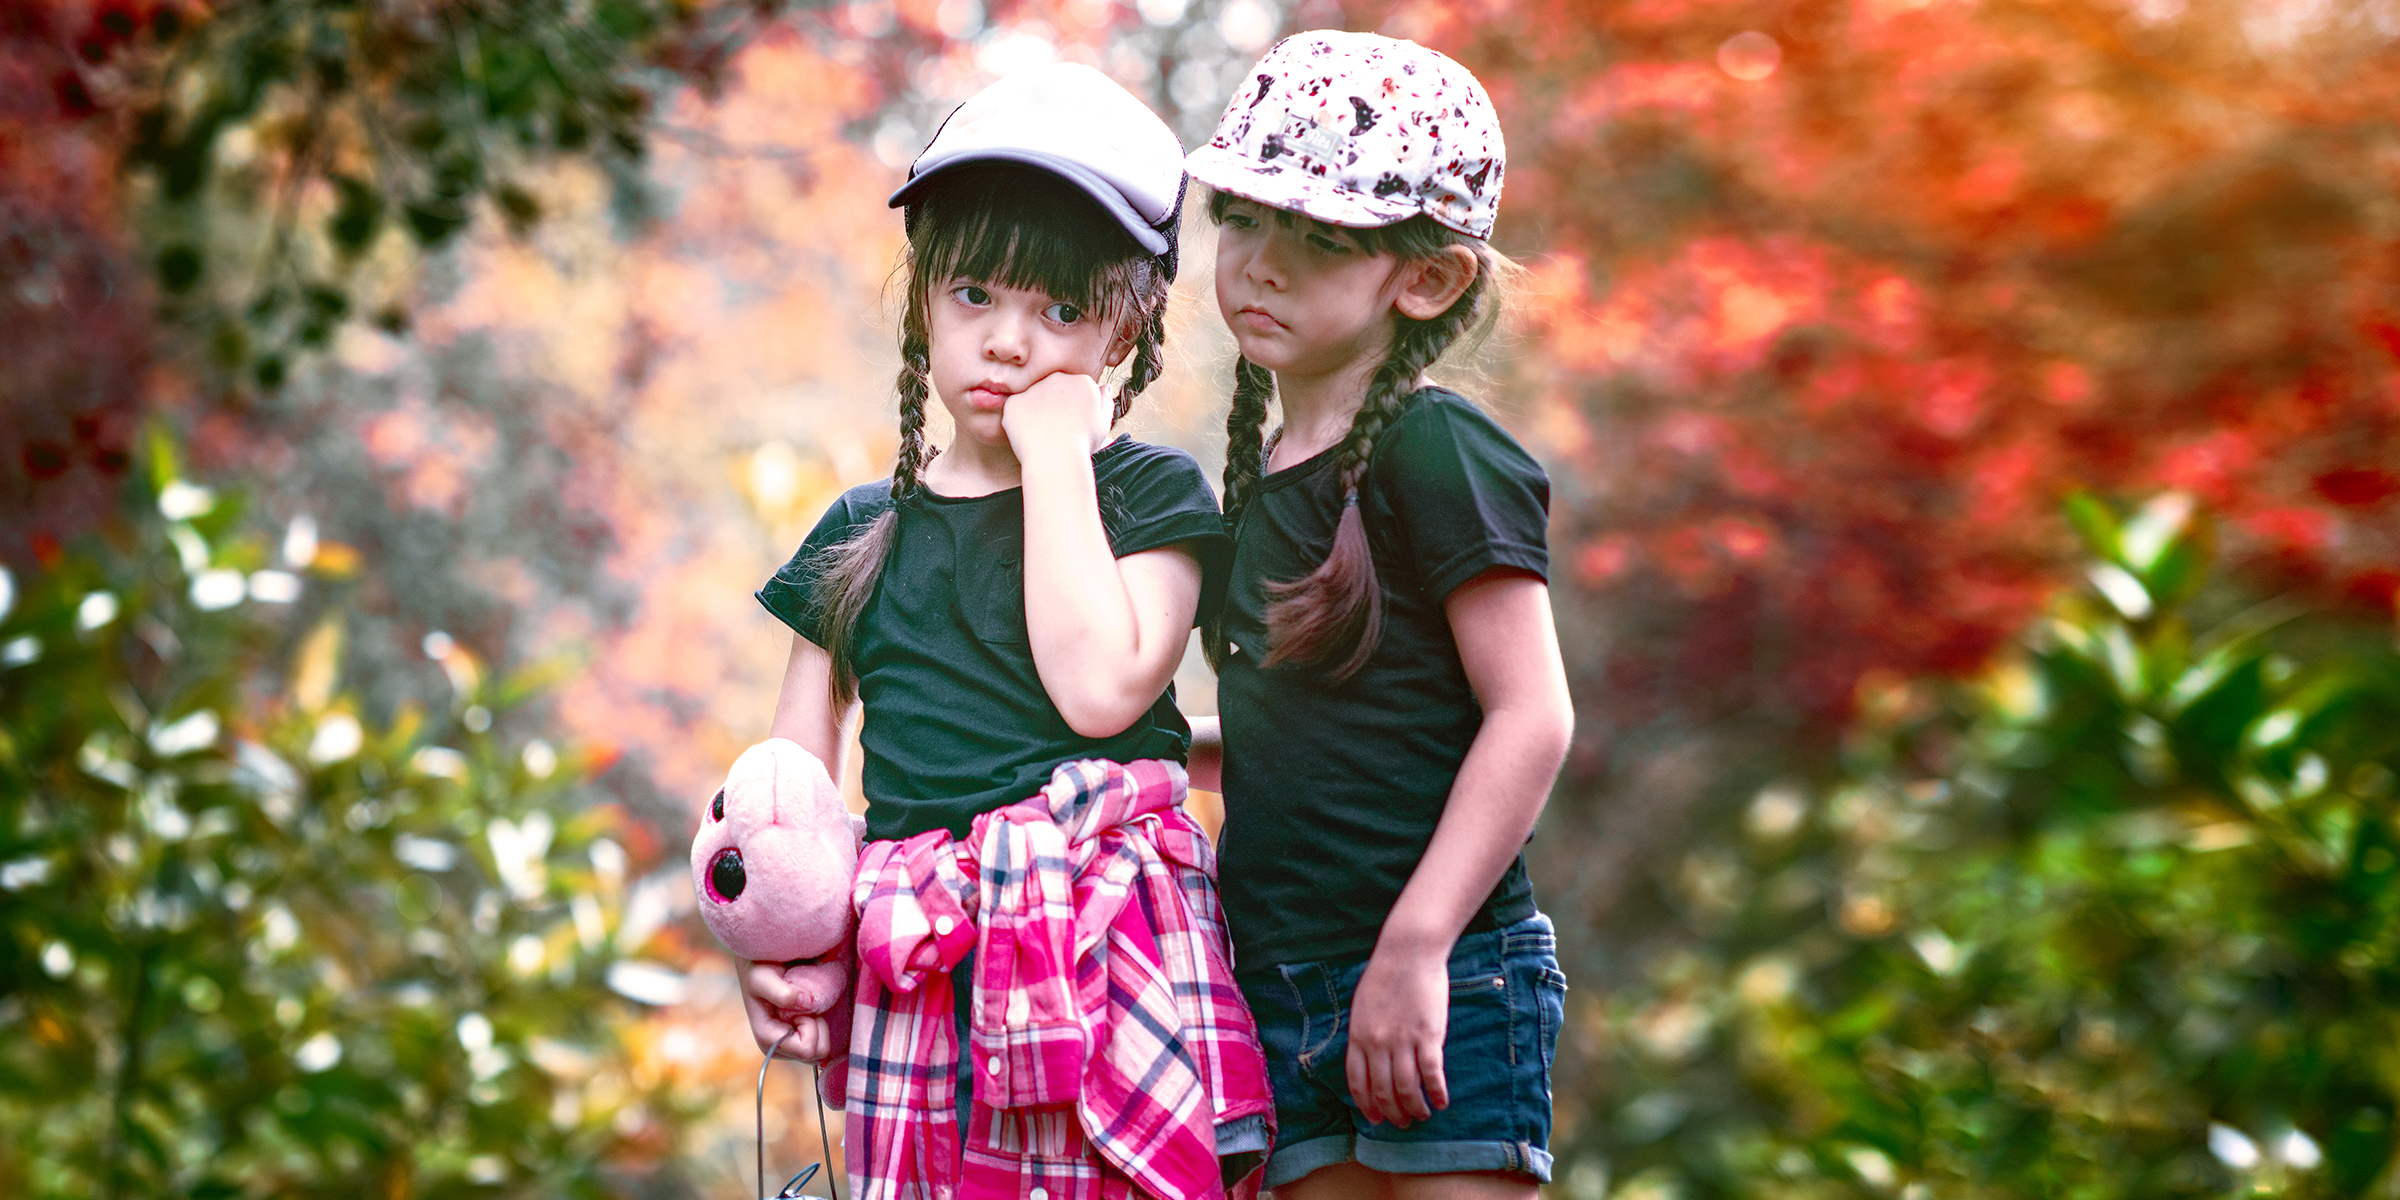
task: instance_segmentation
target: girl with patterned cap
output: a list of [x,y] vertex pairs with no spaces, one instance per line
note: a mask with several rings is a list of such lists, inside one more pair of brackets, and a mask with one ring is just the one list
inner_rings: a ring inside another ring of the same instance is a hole
[[[1493,273],[1507,264],[1487,246],[1505,171],[1502,136],[1487,94],[1460,64],[1418,45],[1369,34],[1312,31],[1279,44],[1259,63],[1187,170],[1207,186],[1218,234],[1215,297],[1238,345],[1224,494],[1234,549],[1228,594],[1204,646],[1218,670],[1221,731],[1202,725],[1193,778],[1225,796],[1221,881],[1242,985],[1266,1048],[1279,1125],[1265,1180],[1280,1198],[1530,1196],[1550,1174],[1550,1070],[1566,989],[1549,920],[1535,908],[1521,852],[1564,756],[1573,720],[1546,589],[1548,479],[1516,441],[1469,401],[1424,379],[1442,352],[1494,318]],[[1281,401],[1281,427],[1264,433],[1269,400]]]
[[[1095,69],[1063,63],[1009,75],[952,112],[890,202],[906,209],[898,460],[891,478],[844,493],[757,599],[795,632],[771,732],[814,752],[839,778],[846,718],[860,708],[867,835],[852,893],[859,915],[846,1096],[845,1157],[857,1200],[1221,1196],[1255,1174],[1271,1133],[1271,1103],[1251,1019],[1233,986],[1209,840],[1182,810],[1188,730],[1169,685],[1227,542],[1207,480],[1189,455],[1110,432],[1158,372],[1184,182],[1181,145],[1154,113]],[[832,1055],[843,1023],[809,1013],[774,964],[742,964],[744,1002],[760,1048],[818,1062]],[[929,400],[947,410],[953,433],[937,450],[923,427]],[[1129,362],[1112,398],[1098,380]]]

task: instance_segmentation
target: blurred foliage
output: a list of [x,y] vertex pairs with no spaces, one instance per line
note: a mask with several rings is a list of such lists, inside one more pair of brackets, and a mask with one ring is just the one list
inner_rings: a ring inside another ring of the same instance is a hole
[[116,540],[68,553],[30,578],[0,572],[0,1192],[13,1196],[624,1195],[657,1171],[695,1107],[643,1053],[628,1000],[671,1001],[683,980],[663,965],[635,959],[689,893],[679,867],[633,882],[610,808],[577,809],[572,793],[599,764],[577,749],[493,736],[493,714],[528,700],[554,670],[498,677],[440,634],[426,641],[457,689],[449,712],[404,711],[387,727],[369,727],[343,682],[344,590],[361,566],[357,553],[297,526],[273,541],[243,516],[241,499],[182,479],[169,441],[156,435]]
[[1583,1007],[1579,1034],[1606,1078],[1565,1176],[1569,1196],[2165,1197],[2214,1195],[2385,1196],[2400,1179],[2392,1127],[2400,1066],[2391,1049],[2400,1026],[2400,824],[2400,656],[2390,630],[2308,613],[2284,600],[2237,607],[2231,585],[2210,578],[2210,533],[2185,496],[2168,494],[2126,519],[2086,496],[2071,501],[2072,520],[2095,553],[2087,589],[2060,597],[2015,651],[1972,682],[1877,683],[1833,779],[1769,786],[1683,859],[1676,891],[1702,945],[1658,961],[1647,983]]
[[64,120],[108,120],[116,153],[136,184],[129,210],[159,293],[206,341],[217,363],[270,390],[282,384],[295,355],[323,346],[344,321],[363,316],[395,329],[406,326],[411,254],[447,245],[482,210],[522,233],[543,216],[526,176],[562,155],[597,163],[615,182],[625,216],[642,212],[640,169],[655,96],[689,82],[711,84],[729,56],[782,11],[781,3],[679,3],[674,0],[358,3],[347,0],[256,0],[204,6],[171,0],[32,3],[13,20],[19,40],[60,44],[52,89]]

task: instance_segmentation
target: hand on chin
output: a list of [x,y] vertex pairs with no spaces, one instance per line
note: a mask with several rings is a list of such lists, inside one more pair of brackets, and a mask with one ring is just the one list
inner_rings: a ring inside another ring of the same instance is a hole
[[1045,451],[1076,454],[1087,457],[1106,444],[1113,421],[1112,404],[1091,376],[1056,371],[1011,397],[1002,411],[1002,426],[1020,459]]

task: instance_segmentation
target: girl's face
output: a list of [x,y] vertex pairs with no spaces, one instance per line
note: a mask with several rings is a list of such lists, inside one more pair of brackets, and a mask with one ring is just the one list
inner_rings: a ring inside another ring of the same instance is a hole
[[928,375],[934,392],[953,419],[960,438],[992,446],[1009,445],[1000,420],[1009,398],[1054,373],[1097,377],[1124,359],[1131,347],[1131,332],[1122,334],[1100,315],[1039,292],[957,277],[937,284],[927,299],[929,348]]
[[1380,360],[1392,339],[1394,306],[1400,287],[1397,257],[1389,252],[1369,253],[1349,232],[1288,211],[1229,196],[1222,204],[1214,287],[1221,315],[1233,332],[1243,357],[1280,375],[1320,376],[1334,374],[1365,358]]

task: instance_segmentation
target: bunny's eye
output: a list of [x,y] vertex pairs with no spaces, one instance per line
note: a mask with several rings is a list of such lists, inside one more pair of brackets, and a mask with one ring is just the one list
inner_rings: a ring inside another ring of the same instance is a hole
[[724,820],[724,794],[721,789],[713,798],[710,811],[711,819],[719,821]]
[[709,882],[718,899],[727,903],[738,899],[746,887],[746,874],[740,853],[737,849],[727,848],[720,851],[710,864]]

